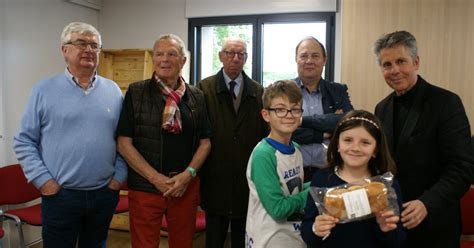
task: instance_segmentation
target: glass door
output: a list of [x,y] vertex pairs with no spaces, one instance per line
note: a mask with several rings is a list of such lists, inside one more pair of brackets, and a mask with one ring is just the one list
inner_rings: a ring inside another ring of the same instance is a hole
[[[296,51],[295,49],[300,40],[308,36],[312,36],[318,39],[326,48],[326,22],[305,22],[301,23],[264,23],[262,29],[262,40],[263,44],[262,49],[263,60],[262,81],[263,86],[267,86],[277,80],[288,79],[293,79],[297,77],[297,69],[295,59]],[[324,75],[324,70],[322,74]]]
[[253,29],[252,25],[243,24],[241,25],[213,25],[203,26],[201,29],[201,39],[200,74],[202,79],[215,74],[221,69],[222,63],[220,62],[218,54],[226,37],[239,37],[246,41],[248,57],[244,69],[245,73],[250,76],[252,75],[252,62],[253,54],[252,50],[253,39],[252,35]]

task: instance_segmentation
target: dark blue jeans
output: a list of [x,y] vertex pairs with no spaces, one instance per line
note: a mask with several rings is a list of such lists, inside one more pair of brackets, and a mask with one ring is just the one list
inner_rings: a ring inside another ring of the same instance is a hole
[[87,191],[64,189],[62,188],[57,194],[50,196],[42,196],[42,235],[44,248],[75,248],[77,243],[79,248],[100,248],[104,246],[107,238],[108,229],[118,201],[119,191],[113,191],[106,186],[100,189]]

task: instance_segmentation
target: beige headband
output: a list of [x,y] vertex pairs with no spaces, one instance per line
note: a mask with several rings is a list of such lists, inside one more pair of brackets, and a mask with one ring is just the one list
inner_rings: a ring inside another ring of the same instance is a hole
[[379,126],[373,121],[369,119],[362,117],[352,117],[348,118],[343,121],[339,124],[339,126],[346,122],[350,120],[360,120],[365,121],[370,123],[378,129],[379,129]]

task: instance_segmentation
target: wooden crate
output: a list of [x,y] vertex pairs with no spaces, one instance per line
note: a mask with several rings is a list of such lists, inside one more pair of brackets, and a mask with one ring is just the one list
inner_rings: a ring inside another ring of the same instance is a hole
[[150,78],[153,72],[152,53],[152,49],[105,49],[101,51],[98,70],[99,75],[110,79],[116,82],[124,94],[127,89],[129,84],[138,81]]
[[[151,77],[153,70],[152,56],[153,52],[151,49],[103,49],[100,54],[98,70],[98,74],[114,81],[118,84],[124,94],[130,83],[140,81]],[[126,213],[114,214],[109,228],[121,230],[129,230],[129,215],[127,211]],[[126,191],[121,191],[121,194],[126,194]]]

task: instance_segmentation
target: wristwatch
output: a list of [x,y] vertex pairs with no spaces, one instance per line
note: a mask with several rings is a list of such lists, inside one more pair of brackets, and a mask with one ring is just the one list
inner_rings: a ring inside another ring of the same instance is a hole
[[196,169],[190,166],[189,166],[185,169],[188,170],[190,172],[193,178],[195,177],[197,172]]

